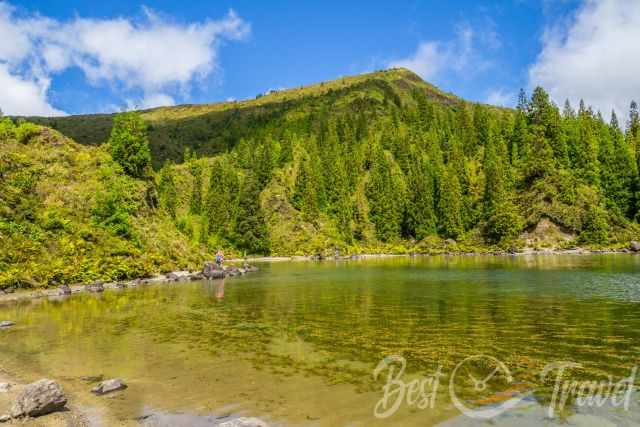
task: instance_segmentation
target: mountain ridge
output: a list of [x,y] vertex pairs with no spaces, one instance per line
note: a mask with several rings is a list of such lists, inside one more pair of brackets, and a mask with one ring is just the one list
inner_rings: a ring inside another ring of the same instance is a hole
[[[407,69],[396,68],[340,78],[304,86],[261,94],[257,98],[239,101],[201,104],[187,104],[149,109],[138,111],[149,125],[150,145],[154,160],[154,166],[159,167],[164,160],[181,161],[186,148],[200,155],[214,155],[231,149],[244,137],[253,136],[242,131],[251,121],[281,119],[288,114],[311,108],[318,103],[347,108],[342,101],[346,99],[353,103],[352,109],[368,108],[372,100],[392,99],[397,105],[414,103],[412,93],[422,92],[428,100],[453,106],[459,106],[468,101],[441,90]],[[55,129],[79,143],[87,145],[98,145],[107,141],[115,113],[98,113],[53,117],[24,117],[29,121]]]

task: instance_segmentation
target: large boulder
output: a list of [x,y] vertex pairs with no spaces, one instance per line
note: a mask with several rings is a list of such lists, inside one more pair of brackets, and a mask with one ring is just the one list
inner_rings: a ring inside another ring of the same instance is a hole
[[267,423],[258,418],[252,417],[242,417],[235,419],[219,424],[217,427],[269,427]]
[[65,407],[67,400],[62,388],[57,382],[47,379],[43,379],[34,383],[27,385],[19,395],[10,412],[11,417],[15,418],[26,417],[37,417],[61,410]]
[[111,380],[106,380],[99,383],[96,387],[92,389],[92,393],[99,395],[102,395],[120,390],[126,389],[127,385],[123,381],[119,379],[109,379]]
[[630,247],[629,247],[631,251],[636,252],[640,252],[640,243],[636,241],[631,241],[630,243]]

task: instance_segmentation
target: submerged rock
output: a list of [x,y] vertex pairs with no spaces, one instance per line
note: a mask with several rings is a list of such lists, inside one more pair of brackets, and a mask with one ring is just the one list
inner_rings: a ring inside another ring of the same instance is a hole
[[85,376],[81,377],[81,381],[82,380],[89,383],[96,383],[104,380],[104,376],[102,375],[98,375],[94,376]]
[[27,385],[18,397],[11,409],[10,414],[12,418],[29,417],[37,417],[61,410],[65,407],[67,400],[62,388],[57,382],[47,379],[43,379],[34,383]]
[[111,380],[106,380],[99,383],[96,387],[92,389],[92,393],[99,395],[102,395],[116,391],[126,389],[127,385],[123,381],[119,379],[109,379]]
[[15,322],[6,320],[4,321],[0,321],[0,328],[7,328],[11,327],[15,325]]
[[218,425],[217,427],[269,427],[267,423],[262,420],[258,418],[253,417],[247,418],[249,417],[242,417],[236,419],[224,422]]

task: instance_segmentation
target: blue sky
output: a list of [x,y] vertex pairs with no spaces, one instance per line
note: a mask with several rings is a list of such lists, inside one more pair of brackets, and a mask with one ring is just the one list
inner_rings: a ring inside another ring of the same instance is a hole
[[[640,95],[640,67],[626,59],[630,55],[640,57],[636,43],[640,21],[640,7],[620,0],[553,1],[547,0],[461,1],[320,1],[148,1],[141,3],[119,0],[104,2],[49,0],[0,2],[0,37],[12,43],[0,45],[0,85],[13,89],[0,94],[0,107],[8,114],[69,114],[99,112],[177,103],[200,103],[249,98],[271,89],[288,88],[396,65],[412,68],[430,82],[470,100],[512,105],[519,88],[543,83],[560,103],[567,97],[576,103],[580,96],[607,112],[612,108],[624,109],[632,96]],[[615,95],[605,94],[614,85]],[[631,66],[627,73],[618,69]],[[607,52],[607,45],[617,52]]]

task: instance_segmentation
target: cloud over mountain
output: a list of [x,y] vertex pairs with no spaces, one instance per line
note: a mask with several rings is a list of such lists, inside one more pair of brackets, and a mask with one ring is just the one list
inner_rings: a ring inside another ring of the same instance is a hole
[[530,86],[540,85],[546,88],[558,104],[568,99],[575,105],[582,98],[589,104],[607,114],[613,109],[625,115],[632,97],[640,101],[640,9],[640,2],[620,0],[588,0],[568,19],[546,29],[543,38],[543,47],[536,61],[529,69]]
[[215,72],[219,66],[218,53],[222,40],[241,40],[250,33],[250,26],[232,10],[221,19],[187,23],[177,23],[144,8],[144,19],[136,20],[122,18],[100,19],[78,17],[69,21],[61,21],[34,14],[25,16],[19,15],[14,7],[0,2],[0,39],[12,41],[0,44],[0,82],[15,89],[0,93],[0,106],[9,114],[63,114],[50,105],[47,93],[52,77],[71,68],[80,68],[90,85],[106,85],[123,92],[136,90],[145,94],[139,103],[151,108],[155,99],[161,104],[173,103],[173,92],[188,93],[191,83]]

